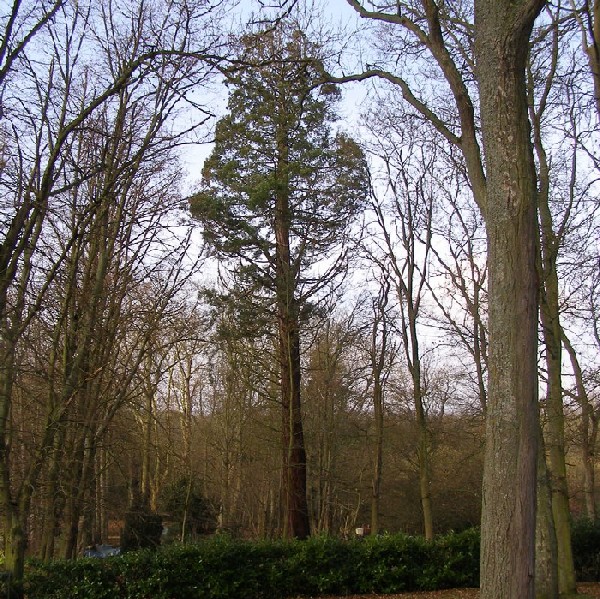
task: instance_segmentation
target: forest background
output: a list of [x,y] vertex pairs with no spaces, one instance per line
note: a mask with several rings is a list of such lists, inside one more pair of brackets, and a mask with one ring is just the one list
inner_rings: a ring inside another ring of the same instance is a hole
[[[352,535],[357,527],[432,535],[477,524],[481,516],[485,418],[499,423],[498,404],[488,413],[488,266],[484,194],[479,75],[475,68],[472,3],[411,2],[368,7],[351,0],[337,7],[346,29],[318,6],[288,1],[274,7],[231,2],[32,2],[1,3],[3,32],[0,54],[2,237],[0,244],[0,493],[6,565],[19,576],[25,555],[74,558],[90,545],[112,541],[128,512],[160,513],[179,542],[217,529],[246,537]],[[599,7],[584,3],[539,3],[523,76],[536,188],[536,268],[539,298],[538,385],[545,450],[540,452],[538,514],[548,507],[557,540],[560,585],[574,586],[568,553],[570,516],[596,517],[595,455],[600,404],[598,400],[598,225]],[[345,89],[362,82],[360,118],[335,118]],[[212,142],[203,173],[182,171],[199,142]],[[504,456],[486,466],[502,472]],[[230,103],[223,107],[225,81]]]

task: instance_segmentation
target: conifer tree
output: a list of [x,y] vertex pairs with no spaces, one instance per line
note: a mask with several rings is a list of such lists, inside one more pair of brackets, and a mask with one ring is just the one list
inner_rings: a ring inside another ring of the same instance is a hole
[[247,304],[239,313],[254,314],[252,325],[264,318],[277,332],[277,350],[282,412],[282,531],[284,536],[304,538],[310,534],[306,492],[306,461],[301,412],[301,328],[310,307],[346,269],[351,226],[361,212],[368,194],[368,176],[365,158],[359,146],[346,134],[332,131],[336,116],[334,108],[340,94],[336,87],[318,83],[323,69],[318,45],[310,42],[304,33],[286,23],[281,23],[272,30],[242,37],[239,62],[254,65],[230,72],[228,114],[217,124],[215,149],[204,165],[202,189],[191,199],[191,212],[202,224],[205,239],[218,257],[229,262],[237,282],[236,300]]

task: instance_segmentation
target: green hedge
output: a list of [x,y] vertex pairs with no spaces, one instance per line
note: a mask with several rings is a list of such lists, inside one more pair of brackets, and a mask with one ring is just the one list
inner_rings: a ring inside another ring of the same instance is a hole
[[303,595],[366,593],[385,593],[465,586],[477,586],[479,573],[479,533],[472,530],[439,538],[430,544],[418,537],[395,535],[345,541],[329,537],[317,537],[301,542],[246,542],[220,537],[204,541],[194,546],[173,547],[156,552],[140,551],[105,559],[85,559],[32,564],[26,579],[27,596],[33,599],[65,599],[70,598],[105,599],[117,597],[128,599],[275,599]]
[[[329,537],[315,537],[303,542],[285,542],[279,541],[245,542],[217,536],[192,546],[172,547],[154,552],[144,550],[106,559],[86,559],[30,564],[25,584],[29,599],[112,599],[117,598],[131,599],[283,599],[287,597],[378,593],[382,594],[435,589],[477,587],[479,583],[479,530],[473,529],[456,534],[449,534],[429,543],[419,537],[391,535],[346,541]],[[600,581],[600,522],[582,521],[573,523],[572,535],[575,564],[579,581]]]
[[595,582],[600,581],[600,521],[594,521],[586,519],[581,519],[574,522],[571,529],[573,553],[578,582]]

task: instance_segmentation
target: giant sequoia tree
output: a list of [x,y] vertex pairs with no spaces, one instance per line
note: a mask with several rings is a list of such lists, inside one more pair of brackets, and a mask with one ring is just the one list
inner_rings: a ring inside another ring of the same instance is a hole
[[249,314],[267,313],[278,338],[277,350],[282,412],[282,489],[283,535],[302,538],[310,534],[306,495],[306,462],[301,414],[300,386],[301,376],[300,349],[301,325],[312,304],[344,270],[348,255],[347,238],[351,223],[360,212],[368,190],[366,163],[362,152],[356,143],[344,134],[331,131],[335,116],[333,106],[340,93],[332,85],[318,85],[323,68],[318,58],[318,47],[307,40],[303,33],[284,24],[272,30],[242,38],[240,54],[243,63],[254,65],[230,73],[229,113],[217,125],[215,149],[203,169],[203,188],[191,200],[191,213],[203,223],[205,238],[221,259],[229,260]]

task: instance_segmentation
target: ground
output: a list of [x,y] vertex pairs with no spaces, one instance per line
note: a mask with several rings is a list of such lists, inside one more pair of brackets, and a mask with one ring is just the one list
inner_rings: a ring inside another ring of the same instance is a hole
[[[344,598],[334,597],[322,597],[319,599],[479,599],[479,589],[452,589],[439,591],[414,593],[406,593],[391,595],[359,595],[345,596]],[[600,583],[582,583],[577,585],[580,599],[600,599]]]

